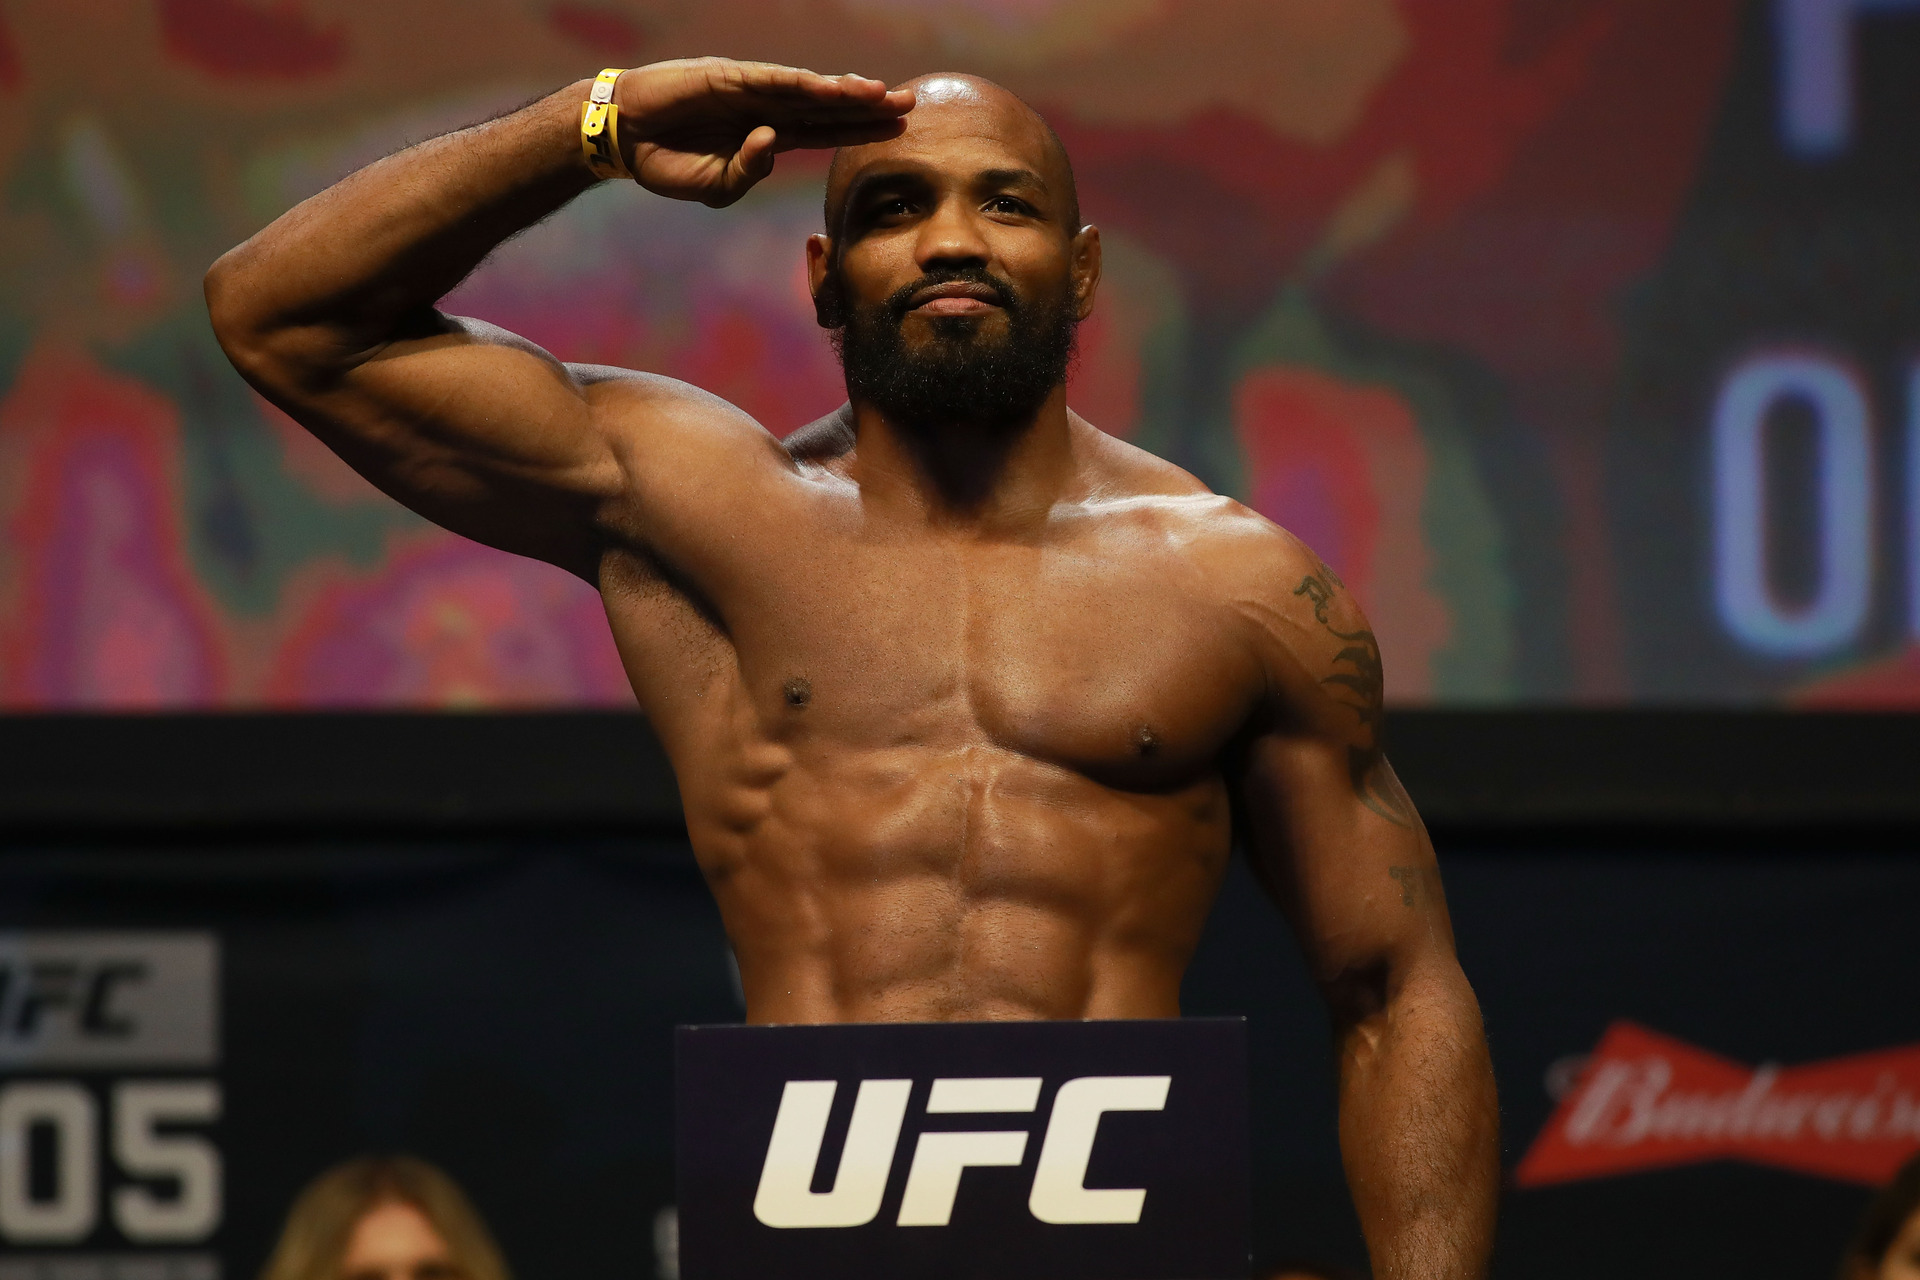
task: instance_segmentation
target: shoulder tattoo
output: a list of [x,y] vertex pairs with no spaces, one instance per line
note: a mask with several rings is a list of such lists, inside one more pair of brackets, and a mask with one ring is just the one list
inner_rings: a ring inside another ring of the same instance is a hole
[[1320,680],[1334,699],[1357,715],[1364,741],[1348,748],[1349,771],[1354,793],[1368,809],[1398,826],[1414,826],[1412,804],[1385,759],[1380,742],[1384,716],[1383,666],[1376,638],[1368,628],[1344,632],[1333,626],[1327,614],[1338,592],[1345,586],[1331,568],[1320,562],[1318,572],[1305,575],[1292,593],[1310,600],[1315,618],[1341,645],[1331,661],[1332,670]]

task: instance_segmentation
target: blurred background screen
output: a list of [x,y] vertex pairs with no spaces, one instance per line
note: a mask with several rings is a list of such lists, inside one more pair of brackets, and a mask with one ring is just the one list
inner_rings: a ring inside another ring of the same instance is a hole
[[[198,282],[210,260],[309,194],[391,149],[506,109],[599,68],[711,51],[895,78],[946,67],[994,76],[1038,105],[1066,140],[1109,256],[1101,305],[1083,332],[1071,403],[1097,425],[1172,459],[1303,536],[1353,585],[1375,621],[1401,705],[1698,703],[1873,707],[1920,706],[1920,119],[1920,3],[1891,0],[1240,0],[1177,6],[1150,0],[384,0],[104,0],[79,6],[6,0],[0,21],[0,704],[13,710],[630,706],[594,593],[565,574],[442,534],[374,491],[235,377],[210,336]],[[790,154],[747,201],[721,213],[609,183],[497,252],[447,303],[526,334],[566,359],[632,365],[699,383],[785,433],[842,401],[838,367],[805,296],[801,240],[819,225],[824,156]]]

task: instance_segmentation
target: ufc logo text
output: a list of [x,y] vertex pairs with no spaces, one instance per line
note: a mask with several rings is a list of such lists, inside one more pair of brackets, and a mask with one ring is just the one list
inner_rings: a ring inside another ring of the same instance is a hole
[[[753,1208],[757,1221],[775,1228],[845,1228],[863,1226],[879,1216],[914,1082],[907,1079],[862,1080],[831,1190],[812,1191],[837,1085],[834,1080],[787,1081],[768,1145]],[[1026,1205],[1035,1219],[1046,1224],[1130,1224],[1139,1222],[1147,1194],[1145,1188],[1089,1189],[1084,1183],[1102,1116],[1114,1111],[1163,1111],[1173,1078],[1162,1076],[1085,1076],[1066,1081],[1056,1093]],[[1024,1160],[1031,1132],[1026,1129],[923,1131],[916,1145],[895,1224],[904,1227],[945,1227],[950,1221],[964,1171],[970,1167],[1018,1167]],[[925,1114],[1031,1114],[1037,1109],[1043,1082],[1040,1077],[966,1077],[934,1079]]]

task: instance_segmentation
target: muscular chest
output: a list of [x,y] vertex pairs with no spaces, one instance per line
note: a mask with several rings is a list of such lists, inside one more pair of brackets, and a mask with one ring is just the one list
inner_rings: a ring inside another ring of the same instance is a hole
[[863,747],[996,745],[1124,785],[1174,784],[1206,767],[1243,718],[1253,692],[1253,673],[1219,613],[1167,553],[1095,536],[1020,543],[824,535],[743,554],[715,603],[723,616],[742,694],[774,735]]

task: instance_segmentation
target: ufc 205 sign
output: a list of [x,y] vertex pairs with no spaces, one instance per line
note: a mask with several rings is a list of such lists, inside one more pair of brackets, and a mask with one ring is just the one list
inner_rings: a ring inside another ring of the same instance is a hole
[[1237,1019],[1128,1022],[682,1028],[679,1041],[680,1259],[687,1280],[755,1273],[856,1280],[863,1276],[992,1277],[998,1280],[1198,1280],[1246,1274],[1249,1187],[1244,1023]]
[[[195,932],[0,932],[0,1254],[11,1248],[88,1250],[77,1274],[115,1274],[123,1261],[142,1274],[162,1277],[210,1274],[211,1257],[170,1251],[209,1243],[223,1217],[223,1166],[215,1132],[222,1113],[218,994],[219,948],[215,937]],[[35,1255],[58,1269],[65,1254]]]

